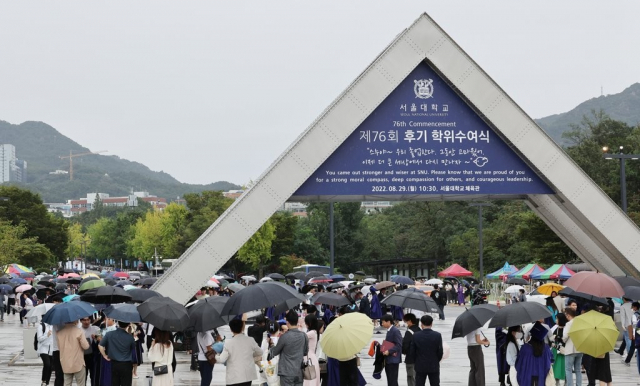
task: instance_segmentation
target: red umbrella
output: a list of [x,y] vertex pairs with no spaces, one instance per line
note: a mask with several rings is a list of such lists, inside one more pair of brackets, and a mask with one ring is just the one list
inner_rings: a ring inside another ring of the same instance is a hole
[[596,272],[585,271],[577,273],[566,281],[564,284],[568,287],[576,291],[599,297],[623,297],[624,293],[624,290],[616,280],[605,274]]
[[332,282],[333,280],[329,278],[325,277],[323,278],[319,277],[317,278],[309,279],[308,284],[312,284],[325,283]]
[[122,278],[127,278],[130,276],[125,272],[116,272],[113,276],[113,277]]

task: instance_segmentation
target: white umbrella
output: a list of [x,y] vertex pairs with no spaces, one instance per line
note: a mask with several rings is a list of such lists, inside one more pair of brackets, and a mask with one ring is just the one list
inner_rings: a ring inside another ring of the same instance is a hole
[[207,281],[207,287],[218,288],[219,288],[219,285],[215,282],[211,280]]
[[260,282],[275,281],[270,277],[266,276],[261,279],[260,278]]
[[50,309],[56,304],[53,303],[44,303],[35,307],[29,311],[26,315],[27,318],[33,318],[37,317],[42,316]]
[[241,279],[248,282],[251,281],[256,281],[256,278],[253,276],[242,276]]
[[524,291],[524,287],[523,287],[519,285],[512,285],[505,289],[505,293],[511,294],[518,293],[522,288]]
[[442,285],[443,283],[443,281],[439,279],[436,278],[430,279],[423,284],[432,285]]
[[245,288],[243,285],[236,283],[232,283],[227,286],[227,288],[230,290],[234,292],[237,292]]
[[377,279],[375,278],[365,278],[364,281],[365,283],[370,284],[377,282]]
[[355,281],[340,281],[339,283],[343,284],[345,288],[346,287],[349,287],[350,284],[354,282]]

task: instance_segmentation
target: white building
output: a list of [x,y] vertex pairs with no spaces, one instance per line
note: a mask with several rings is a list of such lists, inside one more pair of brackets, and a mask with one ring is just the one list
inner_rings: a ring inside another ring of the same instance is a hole
[[27,162],[16,158],[16,150],[14,145],[8,144],[0,144],[0,183],[7,182],[27,182]]

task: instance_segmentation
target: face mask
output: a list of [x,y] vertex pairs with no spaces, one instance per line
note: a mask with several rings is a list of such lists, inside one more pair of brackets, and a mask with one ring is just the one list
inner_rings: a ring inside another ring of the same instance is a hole
[[521,332],[516,332],[515,337],[515,338],[519,340],[523,338],[523,333]]

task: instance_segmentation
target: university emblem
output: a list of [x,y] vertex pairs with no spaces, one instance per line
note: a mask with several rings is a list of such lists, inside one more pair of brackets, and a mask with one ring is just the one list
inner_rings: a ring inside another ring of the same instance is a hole
[[414,90],[416,98],[425,99],[431,98],[433,94],[433,79],[422,79],[420,80],[414,80]]

